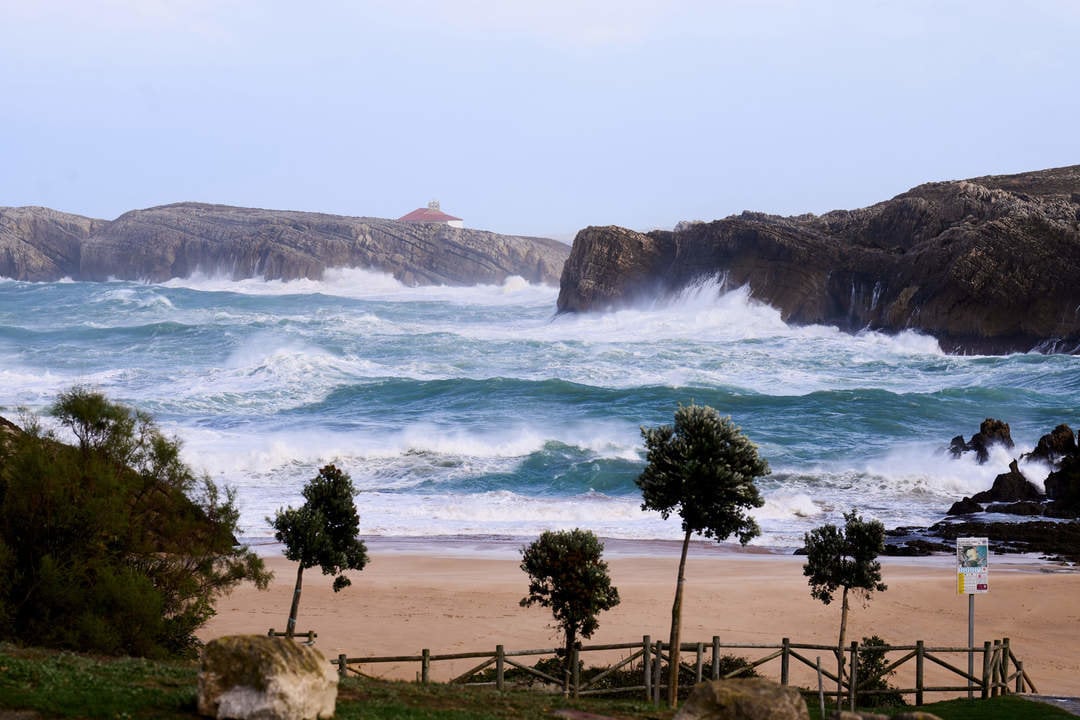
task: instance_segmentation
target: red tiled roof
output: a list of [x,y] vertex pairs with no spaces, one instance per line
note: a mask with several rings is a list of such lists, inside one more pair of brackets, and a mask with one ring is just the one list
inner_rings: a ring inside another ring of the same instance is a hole
[[399,218],[397,221],[419,223],[443,223],[453,221],[460,221],[463,219],[444,213],[440,210],[427,207],[419,208]]

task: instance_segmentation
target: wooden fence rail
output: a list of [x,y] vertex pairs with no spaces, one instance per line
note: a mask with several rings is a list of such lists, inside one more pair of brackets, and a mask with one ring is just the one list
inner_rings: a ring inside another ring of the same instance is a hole
[[[684,660],[679,666],[699,683],[704,679],[707,655],[711,679],[720,679],[721,651],[752,651],[763,654],[722,676],[730,679],[779,660],[779,682],[789,686],[792,678],[792,660],[811,669],[819,683],[827,679],[835,689],[821,693],[855,709],[859,699],[884,694],[914,695],[914,705],[923,705],[926,693],[962,693],[983,698],[1012,693],[1038,692],[1020,661],[1013,652],[1008,638],[987,642],[981,647],[928,646],[921,640],[912,645],[876,645],[872,648],[886,657],[891,653],[900,656],[887,662],[879,675],[860,678],[859,658],[860,644],[853,641],[849,648],[792,642],[786,637],[778,644],[722,643],[717,635],[708,643],[681,643]],[[506,679],[508,668],[557,687],[570,696],[628,693],[644,693],[645,698],[659,704],[666,689],[663,679],[665,666],[670,672],[670,656],[665,643],[644,635],[641,642],[582,646],[573,650],[565,677],[560,678],[516,659],[534,657],[557,657],[561,649],[549,648],[507,651],[501,644],[492,651],[433,654],[426,648],[418,655],[349,657],[342,653],[333,662],[342,678],[350,674],[366,676],[363,667],[387,663],[420,663],[418,682],[431,683],[431,663],[472,659],[481,661],[449,682],[473,686],[486,685],[503,691],[513,680]],[[582,653],[616,651],[629,653],[590,679],[580,678]],[[872,690],[878,680],[913,662],[913,686]],[[944,655],[978,656],[982,654],[981,673],[971,674],[945,659]],[[849,672],[837,675],[821,667],[821,656],[809,657],[807,651],[820,653],[836,659],[845,654]],[[624,668],[641,677],[641,684],[602,687],[600,682]],[[959,685],[930,684],[927,677],[928,664],[940,668],[938,675],[957,677]],[[492,679],[477,682],[471,678],[494,667]]]

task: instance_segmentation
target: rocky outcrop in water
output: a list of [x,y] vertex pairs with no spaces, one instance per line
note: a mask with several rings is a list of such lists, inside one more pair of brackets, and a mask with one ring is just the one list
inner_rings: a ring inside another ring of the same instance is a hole
[[[973,536],[988,537],[995,552],[1035,552],[1076,562],[1080,560],[1080,451],[1074,434],[1068,425],[1062,424],[1040,438],[1036,450],[1021,457],[1047,464],[1051,469],[1044,482],[1045,494],[1023,474],[1017,459],[1012,459],[1007,472],[997,475],[991,488],[955,502],[947,512],[948,518],[927,528],[903,527],[888,531],[886,553],[896,555],[918,555],[952,550],[956,537]],[[981,426],[981,431],[990,428],[1005,432],[996,441],[1004,445],[1003,437],[1008,437],[1008,447],[1012,447],[1006,423],[988,418]],[[1015,516],[1015,520],[1001,520],[1000,515]]]
[[578,233],[563,272],[557,309],[564,312],[609,308],[657,293],[673,293],[701,280],[719,277],[730,288],[749,284],[753,296],[778,308],[787,322],[832,324],[851,331],[867,328],[891,332],[914,329],[933,334],[947,351],[995,353],[1032,350],[1077,352],[1080,342],[1080,165],[1010,176],[993,176],[921,185],[890,200],[858,210],[788,217],[749,212],[708,223],[684,223],[675,231],[655,231],[645,234],[614,227],[589,227]]
[[193,203],[182,203],[129,212],[110,222],[69,215],[44,208],[0,208],[0,275],[22,280],[49,281],[69,277],[82,280],[129,279],[156,282],[200,272],[237,279],[255,277],[270,279],[320,278],[330,268],[361,267],[386,272],[408,285],[463,285],[500,283],[515,274],[535,283],[557,283],[569,247],[550,239],[500,235],[490,232],[430,223],[404,223],[392,220],[338,216],[315,213],[255,209]]

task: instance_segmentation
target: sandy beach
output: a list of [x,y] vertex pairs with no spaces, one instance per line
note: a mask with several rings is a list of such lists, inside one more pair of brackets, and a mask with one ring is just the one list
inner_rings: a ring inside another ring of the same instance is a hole
[[[328,656],[418,655],[424,647],[434,654],[491,650],[500,643],[509,650],[554,647],[560,643],[547,609],[519,607],[528,583],[519,565],[518,545],[461,541],[377,541],[369,542],[370,565],[363,571],[349,574],[354,584],[336,595],[318,568],[306,571],[297,630],[318,632],[317,646]],[[810,597],[799,557],[696,545],[688,561],[682,642],[710,642],[715,634],[725,643],[779,643],[785,636],[798,643],[836,644],[840,611],[838,603],[826,606]],[[1026,558],[1003,557],[992,560],[990,593],[975,596],[975,644],[1007,637],[1040,693],[1080,695],[1080,570]],[[882,558],[887,592],[876,594],[868,606],[854,602],[849,621],[848,640],[876,634],[897,645],[923,640],[930,646],[966,646],[968,598],[956,594],[954,557],[946,555],[912,559]],[[640,642],[644,634],[666,641],[678,558],[677,545],[665,543],[636,544],[609,542],[605,556],[623,602],[600,616],[600,629],[587,644]],[[199,634],[204,640],[232,633],[264,633],[270,628],[284,630],[297,566],[276,554],[266,558],[276,577],[266,592],[244,585],[217,603],[218,614]],[[365,673],[397,679],[415,679],[419,664],[366,665]],[[432,669],[433,679],[446,679],[469,668],[474,660],[438,662]],[[757,658],[767,653],[757,650],[730,650],[734,654]],[[944,660],[965,668],[966,656],[951,655]],[[901,674],[893,684],[905,684]],[[954,676],[946,684],[962,682]]]

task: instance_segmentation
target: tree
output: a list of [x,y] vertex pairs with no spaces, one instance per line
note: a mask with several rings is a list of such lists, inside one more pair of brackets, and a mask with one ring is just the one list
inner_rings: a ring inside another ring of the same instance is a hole
[[49,412],[78,439],[78,448],[63,443],[55,431],[46,431],[37,417],[26,415],[23,429],[7,423],[0,437],[0,633],[30,644],[106,653],[143,656],[190,655],[199,647],[194,632],[213,616],[215,600],[246,579],[265,589],[271,576],[260,558],[235,540],[239,515],[231,488],[223,492],[207,477],[198,478],[180,459],[180,442],[163,436],[149,415],[110,401],[100,393],[77,387],[60,394]]
[[881,566],[876,558],[884,549],[884,525],[878,520],[862,520],[855,509],[844,514],[845,524],[842,529],[832,524],[826,524],[805,534],[804,549],[807,559],[803,567],[804,576],[808,577],[812,596],[827,605],[831,603],[835,592],[842,587],[841,619],[837,652],[838,672],[838,689],[845,672],[844,647],[849,606],[849,591],[862,596],[864,604],[869,602],[872,591],[886,591],[887,587],[881,580]]
[[365,543],[358,538],[359,519],[353,500],[355,492],[350,476],[332,464],[327,464],[301,491],[306,501],[300,508],[279,510],[273,519],[267,519],[275,530],[275,539],[285,544],[285,558],[299,563],[294,592],[286,631],[290,636],[294,633],[302,588],[302,577],[305,569],[320,565],[323,574],[335,576],[332,586],[335,593],[352,584],[344,572],[348,570],[362,570],[368,562]]
[[758,455],[757,448],[728,417],[722,417],[712,407],[692,405],[679,407],[674,416],[675,424],[641,429],[647,450],[646,467],[636,481],[643,494],[642,509],[659,511],[665,520],[673,513],[681,516],[684,535],[673,606],[669,646],[671,671],[669,675],[668,699],[672,708],[677,704],[681,617],[686,558],[691,537],[696,534],[714,538],[719,542],[734,534],[743,545],[760,533],[758,525],[743,511],[762,506],[763,502],[754,480],[770,472],[767,462]]
[[536,540],[522,550],[521,568],[530,578],[528,595],[519,602],[521,606],[528,607],[534,604],[550,608],[555,621],[564,632],[564,667],[569,671],[573,648],[577,642],[577,637],[590,638],[598,627],[597,615],[618,605],[620,600],[617,588],[612,586],[606,562],[602,560],[603,545],[591,531],[576,529],[569,531],[546,531]]

